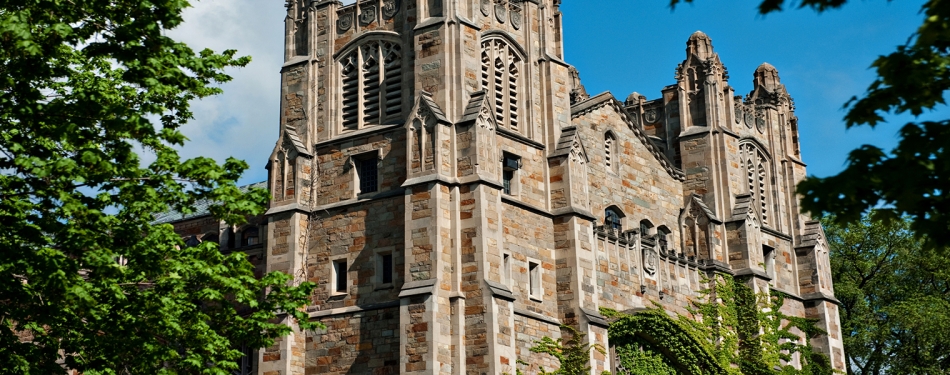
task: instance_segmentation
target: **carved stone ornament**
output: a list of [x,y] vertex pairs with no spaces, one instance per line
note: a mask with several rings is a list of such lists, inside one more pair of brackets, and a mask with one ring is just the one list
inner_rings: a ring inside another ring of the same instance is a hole
[[764,114],[762,111],[758,111],[756,115],[755,123],[757,128],[760,133],[765,133],[766,123],[764,116]]
[[749,128],[751,129],[753,125],[754,119],[754,114],[750,112],[746,112],[744,117],[745,125]]
[[477,119],[477,124],[482,128],[486,129],[490,131],[495,131],[490,120],[493,116],[493,114],[486,105],[480,111],[479,115]]
[[340,15],[337,21],[337,26],[340,33],[345,32],[351,28],[353,23],[353,14],[348,12]]
[[654,123],[656,122],[658,118],[658,114],[656,109],[649,109],[645,114],[645,119],[647,123]]
[[736,124],[737,124],[741,123],[742,119],[742,111],[740,107],[739,106],[735,106],[734,111],[735,109],[735,114],[734,116]]
[[516,5],[512,5],[512,8],[510,14],[511,22],[512,26],[516,29],[520,29],[523,23],[523,16],[521,7]]
[[491,0],[480,0],[480,9],[482,13],[486,17],[490,15]]
[[376,5],[365,6],[360,8],[361,12],[359,16],[359,22],[361,26],[365,26],[371,23],[376,20],[377,16],[376,15]]
[[495,5],[495,14],[496,18],[499,23],[505,23],[507,19],[508,14],[507,13],[507,9],[503,1],[498,1]]
[[382,13],[384,18],[389,19],[393,18],[399,9],[400,3],[398,0],[384,0],[382,8]]
[[652,275],[655,274],[657,266],[657,254],[655,250],[651,248],[648,248],[643,251],[643,267],[646,272]]

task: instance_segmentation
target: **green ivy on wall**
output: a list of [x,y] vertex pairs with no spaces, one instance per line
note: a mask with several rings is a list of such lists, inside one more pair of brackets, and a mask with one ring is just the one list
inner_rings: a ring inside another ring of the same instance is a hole
[[[754,292],[749,279],[738,281],[726,274],[717,274],[703,281],[711,287],[700,292],[688,310],[689,316],[680,315],[672,316],[659,306],[632,314],[626,314],[608,309],[601,309],[601,313],[611,321],[608,337],[619,362],[619,374],[636,375],[827,375],[834,374],[825,355],[814,352],[809,339],[824,332],[816,326],[813,320],[784,315],[781,311],[786,296],[775,291],[770,295]],[[565,327],[572,333],[572,339],[565,343],[544,337],[531,351],[553,355],[561,362],[561,369],[546,374],[573,375],[589,374],[590,368],[587,363],[591,346],[583,342],[583,335],[571,327]],[[790,364],[798,352],[801,368],[796,368]]]

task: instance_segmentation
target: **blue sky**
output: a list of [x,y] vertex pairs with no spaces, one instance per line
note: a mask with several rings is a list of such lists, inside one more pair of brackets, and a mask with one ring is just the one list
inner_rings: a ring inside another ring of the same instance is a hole
[[[844,129],[842,105],[852,96],[862,94],[876,75],[868,67],[877,56],[890,53],[910,36],[922,20],[918,2],[853,1],[842,9],[819,14],[809,9],[790,9],[763,17],[756,14],[756,1],[720,0],[698,0],[693,4],[682,4],[672,11],[666,1],[620,0],[563,0],[565,59],[577,67],[590,95],[610,90],[621,101],[635,90],[651,99],[659,97],[661,87],[675,83],[674,68],[685,58],[685,41],[697,29],[708,34],[730,74],[730,83],[741,96],[751,91],[752,72],[764,61],[775,66],[796,104],[801,129],[802,153],[810,174],[826,177],[842,170],[849,151],[863,144],[874,144],[889,150],[896,142],[895,133],[911,116],[891,117],[874,131],[867,127]],[[251,165],[241,182],[250,183],[266,179],[264,165],[278,136],[279,68],[282,62],[284,6],[282,1],[238,0],[202,0],[185,13],[186,23],[169,34],[190,44],[193,48],[234,49],[254,59],[247,67],[230,71],[235,80],[224,85],[225,94],[194,103],[195,119],[182,130],[191,140],[182,151],[182,157],[209,156],[219,160],[231,155],[245,160]],[[950,112],[943,108],[939,113],[925,114],[923,118],[948,118]]]

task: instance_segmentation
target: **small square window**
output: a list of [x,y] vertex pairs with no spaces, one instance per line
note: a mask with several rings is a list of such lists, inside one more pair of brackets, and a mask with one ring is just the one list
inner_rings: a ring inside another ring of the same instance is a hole
[[541,295],[541,287],[540,272],[541,268],[538,263],[533,262],[529,262],[529,293],[531,298],[540,299]]
[[392,284],[394,276],[393,253],[386,253],[384,254],[380,254],[378,260],[379,280],[380,284]]
[[336,293],[347,293],[347,263],[345,259],[340,259],[332,262],[333,266],[333,281],[334,279],[333,291]]
[[357,194],[361,194],[370,193],[378,191],[378,165],[377,152],[373,152],[355,158],[355,164],[357,183],[359,190]]

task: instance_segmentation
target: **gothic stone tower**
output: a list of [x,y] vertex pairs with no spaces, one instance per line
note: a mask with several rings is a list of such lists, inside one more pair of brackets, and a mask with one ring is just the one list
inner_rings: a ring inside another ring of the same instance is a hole
[[[258,374],[514,374],[518,358],[531,364],[526,373],[558,367],[552,358],[527,350],[541,337],[561,338],[561,323],[588,334],[588,341],[610,347],[600,306],[626,311],[657,303],[680,314],[703,285],[703,274],[721,272],[742,276],[760,292],[781,291],[789,295],[785,313],[818,319],[829,334],[812,340],[843,370],[840,330],[821,227],[800,215],[792,188],[805,174],[800,160],[793,104],[773,67],[765,64],[755,72],[755,88],[744,100],[733,96],[726,71],[707,36],[697,32],[688,41],[687,58],[677,69],[677,82],[652,101],[635,93],[623,104],[607,93],[588,98],[574,69],[563,61],[559,0],[366,0],[350,5],[324,0],[288,0],[278,142],[268,164],[272,204],[263,218],[264,268],[318,283],[308,313],[329,328],[319,332],[298,332],[256,354]],[[592,374],[612,369],[614,358],[592,352]]]

